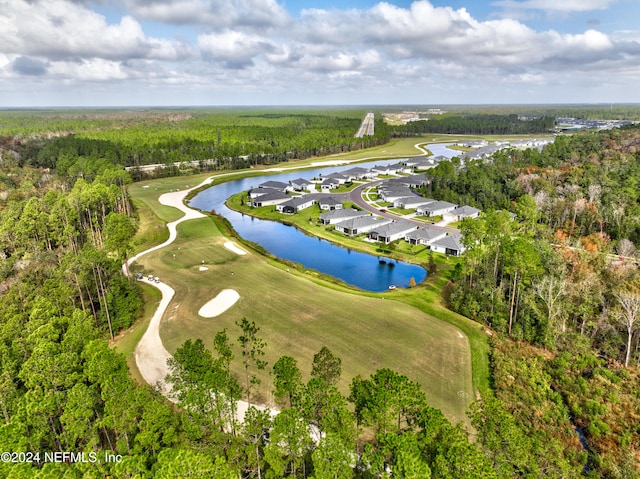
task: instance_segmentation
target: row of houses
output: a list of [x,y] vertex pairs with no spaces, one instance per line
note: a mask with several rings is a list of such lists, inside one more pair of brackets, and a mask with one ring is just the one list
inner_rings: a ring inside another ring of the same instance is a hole
[[337,231],[349,236],[366,235],[369,240],[388,244],[394,241],[403,240],[413,245],[425,245],[434,251],[454,256],[458,256],[464,252],[465,248],[462,242],[462,235],[457,233],[448,233],[445,229],[427,225],[420,226],[413,222],[401,219],[394,220],[373,215],[369,213],[350,208],[325,212],[320,214],[320,223],[327,225],[333,225]]
[[414,210],[416,215],[432,217],[433,216],[440,216],[449,221],[459,221],[465,218],[477,218],[481,212],[479,209],[466,205],[461,206],[453,203],[423,197],[415,193],[412,189],[428,184],[428,179],[423,175],[413,175],[408,177],[396,178],[385,181],[378,186],[378,196],[386,202],[392,203],[395,208]]

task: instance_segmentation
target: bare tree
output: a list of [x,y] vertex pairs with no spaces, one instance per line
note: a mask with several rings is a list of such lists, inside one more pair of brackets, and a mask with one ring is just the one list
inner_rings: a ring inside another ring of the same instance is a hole
[[614,294],[618,302],[620,307],[617,311],[616,315],[618,322],[624,326],[627,332],[627,341],[625,359],[625,367],[628,367],[630,359],[633,334],[637,327],[639,312],[640,314],[640,294],[636,291],[619,291]]
[[618,243],[617,247],[617,251],[618,255],[625,257],[633,257],[636,252],[636,248],[634,244],[629,240],[623,237]]
[[551,276],[543,276],[540,280],[533,283],[533,287],[536,295],[540,298],[545,305],[547,310],[547,319],[549,324],[554,326],[556,330],[559,329],[562,333],[566,332],[566,319],[563,317],[562,323],[559,328],[556,322],[562,311],[560,302],[560,298],[567,294],[567,284],[565,280]]

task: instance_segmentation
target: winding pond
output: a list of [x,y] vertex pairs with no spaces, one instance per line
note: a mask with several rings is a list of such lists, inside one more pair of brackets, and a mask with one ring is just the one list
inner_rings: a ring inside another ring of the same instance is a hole
[[[367,167],[397,163],[398,159],[344,165],[313,168],[229,181],[209,188],[199,193],[189,202],[190,206],[205,211],[213,210],[227,218],[241,237],[258,244],[277,257],[302,264],[306,268],[313,269],[341,280],[348,284],[364,290],[378,292],[388,290],[389,286],[408,287],[412,277],[418,284],[426,278],[427,273],[424,268],[409,263],[394,261],[345,248],[315,237],[309,236],[295,228],[275,221],[263,220],[236,212],[224,205],[227,198],[239,192],[248,190],[267,180],[286,182],[300,177],[308,179],[356,167]],[[441,145],[426,146],[436,155],[453,156],[460,153]]]

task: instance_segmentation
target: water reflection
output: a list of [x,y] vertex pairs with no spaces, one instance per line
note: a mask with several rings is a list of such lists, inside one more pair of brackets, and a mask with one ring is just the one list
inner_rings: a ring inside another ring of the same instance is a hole
[[[346,283],[368,291],[385,291],[392,285],[398,287],[408,287],[411,279],[418,283],[424,280],[427,274],[424,268],[404,262],[380,262],[379,257],[337,246],[324,240],[306,235],[294,227],[273,221],[262,220],[230,210],[223,204],[229,196],[249,189],[265,180],[255,177],[223,183],[204,190],[191,200],[190,205],[204,211],[214,210],[228,219],[240,236],[261,246],[271,253],[278,257],[301,264],[306,268],[315,270],[342,280]],[[281,173],[267,176],[269,180],[286,182],[300,177],[311,178],[351,168],[354,164],[344,166],[309,169],[301,171]],[[357,164],[363,167],[391,164],[399,160],[390,160]],[[455,150],[445,150],[439,146],[437,154],[456,154]]]

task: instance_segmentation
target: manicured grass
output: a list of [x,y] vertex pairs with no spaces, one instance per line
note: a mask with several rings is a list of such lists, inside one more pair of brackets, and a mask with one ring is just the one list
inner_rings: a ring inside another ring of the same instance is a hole
[[[353,237],[349,237],[338,231],[332,226],[320,224],[318,221],[321,211],[317,205],[313,206],[293,215],[286,215],[277,211],[274,206],[269,206],[254,208],[241,204],[245,193],[239,193],[227,199],[227,205],[232,209],[264,219],[283,222],[293,225],[313,235],[344,246],[353,249],[365,252],[374,255],[389,253],[388,249],[389,245],[362,241],[367,235],[361,235]],[[393,243],[392,247],[396,253],[396,259],[407,261],[417,264],[426,264],[428,257],[426,253],[426,248],[411,249],[403,247],[403,241]]]
[[127,363],[132,375],[139,383],[144,384],[144,380],[141,375],[135,362],[134,351],[136,346],[144,334],[153,315],[161,299],[161,294],[158,289],[143,282],[139,282],[143,292],[144,304],[144,308],[141,319],[127,330],[118,335],[114,340],[113,345],[117,351],[125,355]]
[[[219,232],[211,218],[203,218],[180,224],[178,240],[167,248],[142,258],[138,267],[159,276],[176,290],[176,295],[161,327],[161,336],[167,349],[172,352],[188,339],[202,338],[209,347],[216,332],[226,328],[234,341],[241,332],[235,323],[245,317],[256,322],[261,329],[260,335],[267,343],[265,359],[272,365],[283,354],[294,356],[308,379],[313,356],[324,344],[343,360],[343,379],[339,388],[347,394],[349,381],[358,374],[367,376],[379,368],[389,367],[421,383],[431,403],[442,410],[453,421],[468,424],[464,412],[473,396],[469,344],[465,336],[455,327],[415,308],[393,300],[398,291],[381,294],[356,294],[338,286],[324,287],[312,276],[272,262],[255,253],[242,256],[235,255],[221,245],[227,240]],[[230,310],[217,318],[207,319],[197,316],[198,309],[225,287],[235,289],[242,297]],[[271,381],[265,371],[259,391],[262,400],[270,401]],[[234,368],[236,375],[241,373],[241,362],[236,359]],[[203,258],[209,271],[199,271]]]
[[[240,334],[235,322],[245,317],[256,322],[267,345],[266,358],[272,366],[280,355],[288,354],[296,358],[307,378],[313,356],[324,344],[343,360],[343,379],[339,387],[346,393],[351,379],[358,374],[366,376],[383,367],[389,367],[421,383],[432,404],[440,408],[453,421],[470,425],[464,413],[477,392],[489,391],[488,342],[481,326],[446,309],[441,302],[440,292],[446,282],[445,275],[435,276],[416,288],[382,293],[359,293],[333,282],[326,282],[316,273],[300,269],[252,252],[240,257],[222,246],[227,241],[213,219],[208,217],[183,223],[178,228],[178,240],[168,247],[143,257],[131,269],[158,275],[176,290],[176,295],[163,319],[160,336],[171,353],[186,340],[201,337],[209,347],[216,332],[226,327],[232,339]],[[183,215],[178,210],[160,205],[157,199],[161,193],[198,184],[211,174],[202,174],[197,176],[160,179],[133,184],[129,189],[142,219],[136,251],[161,242],[164,224]],[[217,318],[205,319],[197,315],[198,309],[225,287],[239,291],[241,299],[228,311]],[[143,321],[117,342],[119,350],[131,355],[137,341],[135,337],[138,326],[140,337],[145,327]],[[388,156],[413,148],[412,156],[418,153],[412,146],[420,140],[414,137],[383,146]],[[425,264],[428,257],[426,251],[399,247],[394,254],[410,261]],[[259,393],[263,400],[270,401],[271,381],[265,371]],[[309,224],[308,218],[304,215],[305,228],[323,237],[333,235],[323,226]],[[381,151],[382,147],[343,156],[351,159],[368,158]],[[353,240],[340,235],[334,239],[348,247]],[[261,174],[257,172],[232,172],[234,177],[245,174]],[[328,159],[316,159],[295,163],[301,165]],[[203,259],[210,270],[199,271]],[[240,360],[235,361],[236,373],[240,372]],[[438,262],[446,264],[449,259],[437,258]],[[375,255],[377,246],[368,245]],[[282,164],[277,167],[290,167],[294,164]],[[145,317],[150,318],[152,310]]]

